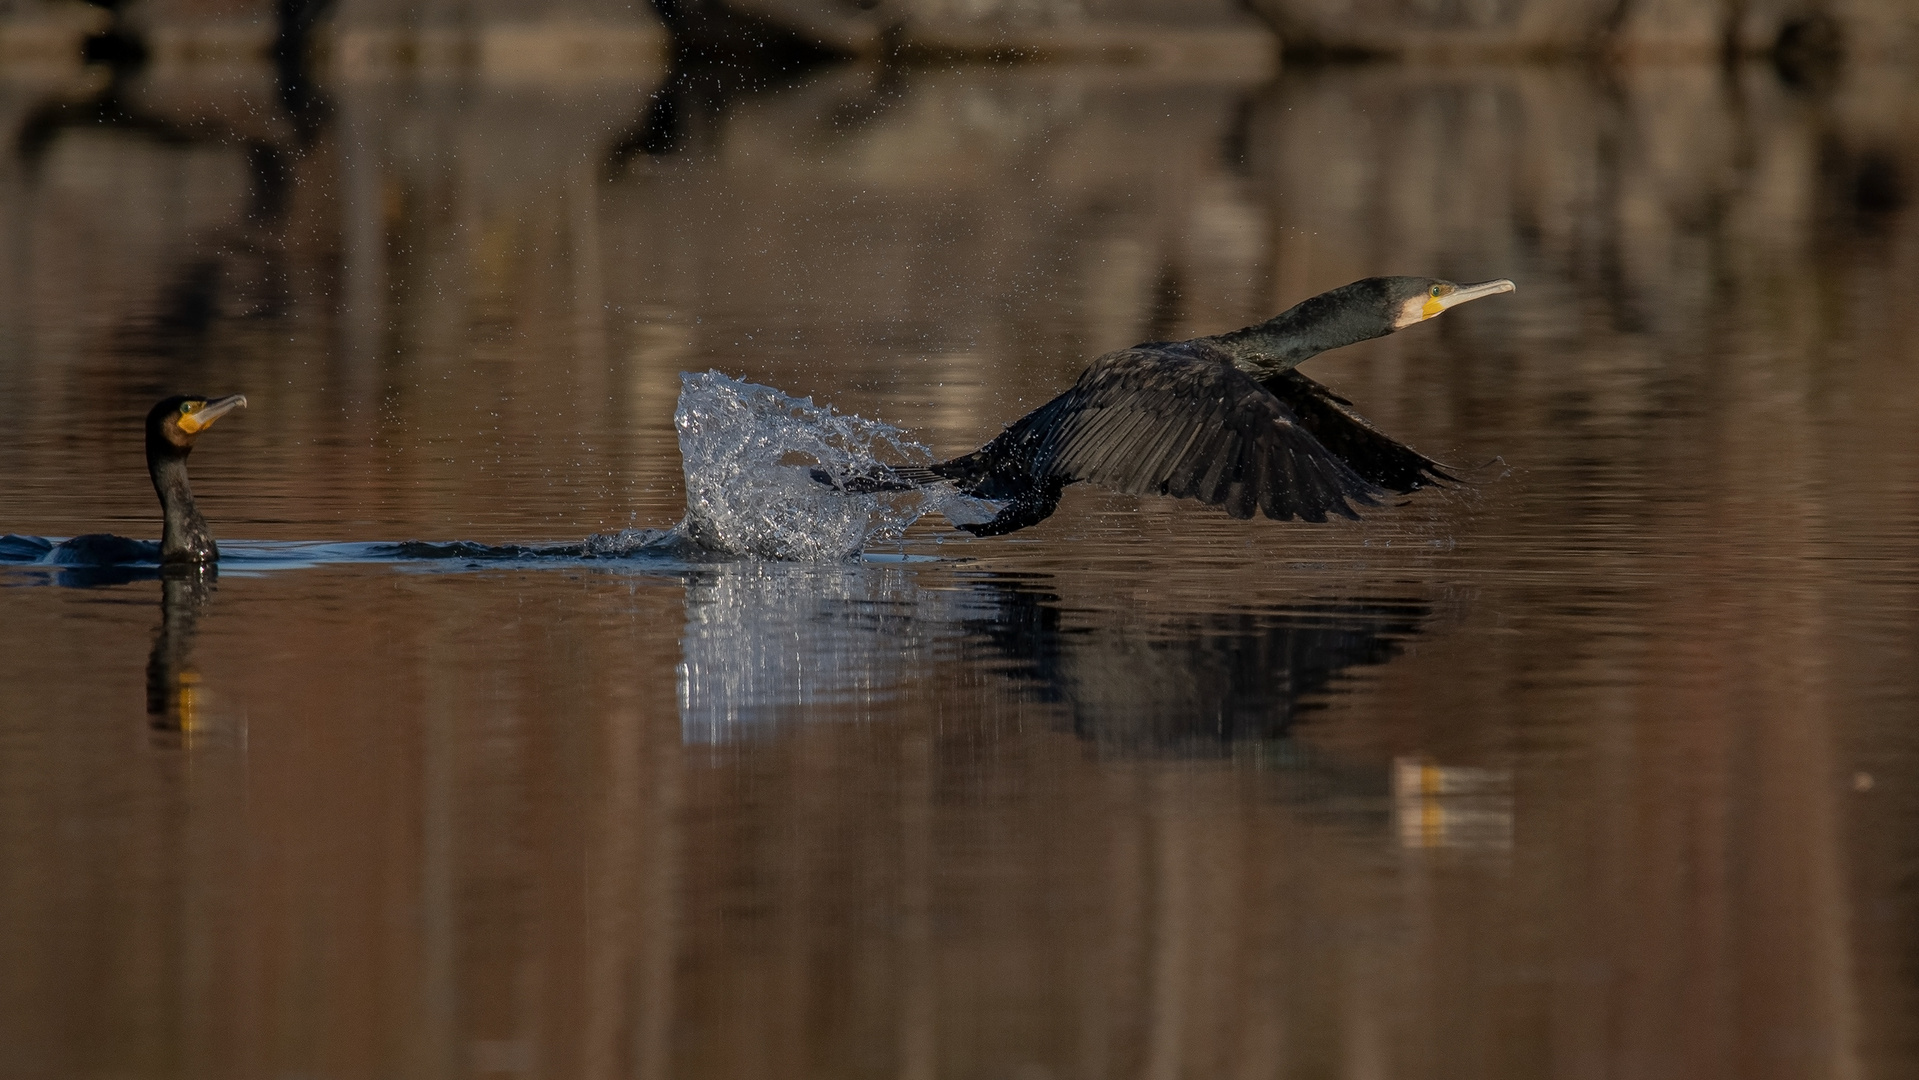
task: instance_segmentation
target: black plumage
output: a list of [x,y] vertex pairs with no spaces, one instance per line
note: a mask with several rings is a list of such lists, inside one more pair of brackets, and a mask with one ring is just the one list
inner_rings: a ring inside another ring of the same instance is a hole
[[895,469],[886,474],[827,480],[848,491],[882,491],[949,482],[967,494],[1005,504],[991,521],[961,526],[979,535],[999,535],[1037,523],[1052,513],[1066,484],[1086,480],[1121,492],[1193,498],[1244,519],[1260,512],[1273,519],[1324,522],[1330,515],[1357,518],[1356,507],[1376,505],[1387,492],[1406,493],[1434,480],[1455,480],[1440,464],[1382,433],[1352,409],[1351,403],[1293,368],[1318,352],[1393,332],[1465,301],[1514,289],[1509,280],[1463,285],[1423,278],[1368,278],[1304,301],[1266,322],[1227,334],[1181,342],[1144,344],[1102,356],[1090,365],[1071,389],[1017,421],[974,453],[925,467]]
[[162,400],[151,409],[145,421],[145,447],[149,476],[162,507],[163,522],[162,539],[157,543],[102,533],[81,535],[56,544],[39,537],[0,536],[0,562],[28,561],[80,566],[103,566],[151,563],[169,565],[214,563],[219,553],[210,528],[196,505],[187,477],[186,462],[198,435],[229,411],[247,406],[246,398],[240,394],[212,400],[200,395],[178,395]]

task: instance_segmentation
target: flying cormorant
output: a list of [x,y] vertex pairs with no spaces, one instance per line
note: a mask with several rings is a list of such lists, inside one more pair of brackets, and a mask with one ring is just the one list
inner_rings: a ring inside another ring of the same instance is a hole
[[1516,289],[1509,279],[1463,284],[1426,278],[1395,276],[1363,279],[1306,300],[1265,322],[1229,333],[1179,342],[1146,343],[1098,357],[1069,390],[1015,422],[977,451],[938,464],[836,478],[816,469],[814,478],[851,492],[899,491],[946,481],[968,495],[1004,504],[992,520],[959,526],[979,536],[1001,535],[1038,523],[1054,512],[1066,484],[1084,480],[1123,492],[1199,499],[1243,520],[1262,510],[1269,518],[1323,522],[1329,513],[1356,519],[1352,503],[1375,506],[1386,491],[1408,493],[1429,480],[1455,480],[1437,463],[1377,430],[1330,389],[1294,370],[1302,361],[1327,350],[1392,333],[1468,301]]
[[36,538],[12,536],[0,538],[0,556],[34,555],[37,545],[38,557],[33,560],[65,565],[113,565],[135,563],[171,565],[209,564],[218,561],[218,550],[208,524],[197,508],[189,484],[185,462],[198,435],[229,411],[248,404],[243,394],[211,399],[198,395],[177,395],[158,402],[148,414],[145,423],[145,450],[149,474],[163,510],[163,537],[158,544],[102,533],[81,535],[55,545]]

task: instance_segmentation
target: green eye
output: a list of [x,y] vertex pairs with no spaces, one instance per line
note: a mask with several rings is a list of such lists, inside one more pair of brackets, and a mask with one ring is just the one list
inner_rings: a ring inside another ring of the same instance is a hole
[[194,405],[190,402],[186,402],[181,405],[179,411],[183,414],[191,413],[194,409]]
[[1430,295],[1434,298],[1439,298],[1442,294],[1442,286],[1434,285],[1430,291]]

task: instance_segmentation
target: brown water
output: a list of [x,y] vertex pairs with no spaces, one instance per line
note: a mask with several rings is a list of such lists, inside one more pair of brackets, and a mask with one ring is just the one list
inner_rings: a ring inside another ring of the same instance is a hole
[[1906,1077],[1919,1068],[1919,299],[1919,78],[1872,68],[1797,87],[1766,68],[1295,70],[1264,87],[1034,67],[897,73],[843,70],[728,100],[637,85],[327,84],[329,111],[304,144],[260,71],[154,74],[117,90],[133,122],[89,122],[89,83],[0,81],[1,350],[0,532],[157,534],[136,425],[149,402],[179,387],[250,396],[193,458],[202,505],[226,541],[559,540],[679,518],[681,473],[671,420],[681,370],[718,369],[897,423],[957,451],[1055,392],[1102,349],[1232,328],[1367,273],[1515,278],[1520,291],[1311,364],[1381,426],[1475,477],[1350,526],[1237,522],[1192,505],[1075,491],[1043,528],[980,542],[932,526],[853,564],[330,562],[294,569],[229,568],[213,588],[145,580],[76,588],[13,572],[0,604],[0,1075],[41,1077]]

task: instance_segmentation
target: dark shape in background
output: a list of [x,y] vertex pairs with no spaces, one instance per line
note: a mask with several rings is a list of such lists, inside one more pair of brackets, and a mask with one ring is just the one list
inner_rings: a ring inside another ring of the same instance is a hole
[[[106,66],[110,75],[98,93],[85,101],[51,101],[26,116],[15,142],[20,157],[31,166],[41,160],[64,130],[109,128],[165,146],[242,146],[246,156],[250,184],[244,219],[212,238],[199,254],[187,253],[168,276],[153,311],[131,319],[121,335],[134,351],[181,357],[197,354],[212,323],[224,310],[222,291],[230,277],[248,282],[247,314],[269,317],[283,312],[288,302],[282,246],[276,234],[286,221],[297,160],[317,143],[331,114],[331,103],[311,78],[312,37],[334,0],[276,0],[277,29],[272,54],[277,96],[295,135],[292,145],[232,130],[220,122],[198,119],[190,124],[147,112],[132,103],[131,83],[145,67],[149,50],[125,19],[121,0],[92,0],[113,14],[111,27],[85,40],[83,58]],[[166,390],[162,382],[148,389]]]
[[1783,81],[1796,88],[1811,91],[1829,91],[1836,81],[1843,56],[1843,32],[1838,22],[1825,12],[1814,11],[1791,19],[1780,28],[1771,51],[1772,64]]
[[314,36],[324,18],[334,5],[334,0],[276,0],[277,29],[272,54],[280,103],[293,120],[301,149],[312,147],[332,114],[331,102],[315,83],[310,70]]
[[653,6],[670,34],[674,65],[729,67],[743,71],[774,71],[790,70],[847,57],[845,52],[758,12],[744,10],[717,0],[654,0]]
[[701,143],[701,134],[716,131],[727,109],[738,99],[795,84],[816,68],[846,59],[846,54],[756,13],[737,10],[717,0],[654,0],[654,6],[670,36],[669,76],[654,94],[635,126],[615,141],[607,156],[607,173],[615,175],[635,156],[667,156]]
[[133,69],[146,64],[149,54],[146,44],[137,33],[127,25],[125,18],[127,0],[84,0],[91,5],[105,10],[111,15],[111,21],[106,29],[88,36],[82,43],[82,56],[87,63],[107,63],[117,70]]

